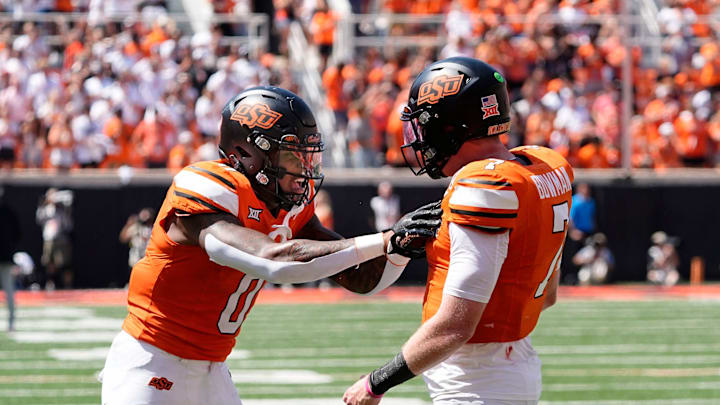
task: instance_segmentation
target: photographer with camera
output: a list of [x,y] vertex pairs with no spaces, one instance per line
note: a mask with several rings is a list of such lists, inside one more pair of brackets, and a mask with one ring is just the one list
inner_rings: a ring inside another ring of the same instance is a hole
[[72,255],[71,232],[73,228],[72,207],[74,196],[72,190],[59,190],[55,188],[50,188],[41,199],[36,214],[36,221],[42,227],[43,243],[43,250],[41,262],[45,269],[45,289],[52,290],[56,288],[72,288],[73,275],[71,267],[72,261]]
[[679,262],[680,262],[677,250],[678,241],[677,238],[668,236],[664,231],[656,231],[651,236],[651,240],[652,244],[648,250],[647,280],[654,285],[669,287],[675,285],[679,281],[680,277],[678,270]]
[[130,270],[145,254],[146,248],[152,233],[153,221],[155,217],[155,213],[152,208],[146,207],[140,210],[138,214],[133,214],[129,216],[125,225],[122,229],[119,236],[120,242],[129,245],[128,265]]

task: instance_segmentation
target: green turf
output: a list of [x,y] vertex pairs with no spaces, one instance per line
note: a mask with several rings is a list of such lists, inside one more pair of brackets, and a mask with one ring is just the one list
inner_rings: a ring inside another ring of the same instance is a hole
[[[673,301],[640,302],[564,301],[543,314],[539,326],[533,334],[533,342],[541,356],[544,371],[542,403],[619,404],[720,404],[720,301]],[[371,302],[329,305],[257,305],[244,325],[236,349],[247,351],[247,358],[233,358],[228,361],[230,368],[238,373],[260,370],[306,370],[330,377],[331,382],[308,384],[237,384],[242,397],[251,405],[253,399],[339,398],[346,387],[357,378],[390,359],[419,324],[419,304]],[[100,387],[94,377],[103,364],[102,358],[57,360],[57,349],[101,350],[109,346],[109,336],[116,332],[125,313],[123,307],[68,308],[78,313],[46,313],[42,308],[19,308],[18,330],[12,339],[0,332],[0,405],[98,404]],[[386,397],[429,399],[422,380],[417,378],[392,390]],[[50,341],[39,338],[39,332],[52,333]],[[74,341],[72,336],[83,336],[83,342]],[[0,322],[4,322],[5,312],[0,310]],[[95,339],[93,333],[103,334]],[[92,317],[103,318],[96,322]]]

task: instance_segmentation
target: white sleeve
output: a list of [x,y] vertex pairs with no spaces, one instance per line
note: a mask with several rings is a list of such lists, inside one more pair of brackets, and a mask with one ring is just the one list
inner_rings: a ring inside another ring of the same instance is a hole
[[213,262],[236,269],[254,277],[266,280],[273,283],[300,283],[313,281],[328,277],[346,269],[367,261],[384,254],[384,242],[382,233],[378,233],[354,238],[355,245],[337,252],[323,256],[317,257],[307,262],[290,261],[286,262],[275,261],[253,255],[222,242],[210,234],[206,234],[204,240],[205,250]]
[[[385,289],[394,283],[401,275],[410,259],[398,254],[391,254],[387,253],[386,258],[387,260],[381,278],[376,286],[370,291],[361,295],[373,295]],[[391,245],[388,245],[387,250],[391,250]]]
[[509,240],[509,231],[496,234],[484,232],[450,222],[449,231],[451,244],[450,255],[450,262],[447,279],[444,286],[443,293],[457,297],[485,303],[489,302],[493,290],[497,281],[502,266],[507,255]]

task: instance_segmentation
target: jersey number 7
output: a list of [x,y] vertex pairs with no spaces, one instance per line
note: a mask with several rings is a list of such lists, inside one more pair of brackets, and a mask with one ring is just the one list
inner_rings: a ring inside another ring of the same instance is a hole
[[544,279],[539,285],[535,292],[534,299],[543,296],[549,280],[555,269],[559,267],[565,239],[567,231],[567,223],[569,219],[569,206],[568,201],[563,201],[565,202],[553,206],[553,226],[552,233],[554,234],[563,232],[563,237],[562,242],[551,263]]

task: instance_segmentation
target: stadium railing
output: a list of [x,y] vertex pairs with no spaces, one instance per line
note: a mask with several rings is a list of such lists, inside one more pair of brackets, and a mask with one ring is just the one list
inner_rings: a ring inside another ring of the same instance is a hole
[[[253,57],[258,57],[268,48],[269,34],[269,19],[266,14],[253,13],[245,15],[215,14],[209,16],[209,24],[230,24],[242,26],[247,35],[223,36],[220,44],[227,45],[238,45],[247,47],[248,54]],[[0,23],[19,23],[30,22],[46,24],[62,24],[84,22],[88,20],[88,13],[62,13],[58,12],[40,13],[26,13],[18,14],[14,13],[0,12]],[[104,16],[101,23],[122,23],[136,21],[143,19],[143,15],[138,13]],[[178,24],[190,27],[193,18],[184,13],[166,13],[167,17]],[[45,35],[45,39],[49,45],[56,46],[64,44],[63,38],[59,35]],[[195,32],[183,32],[190,35]]]

